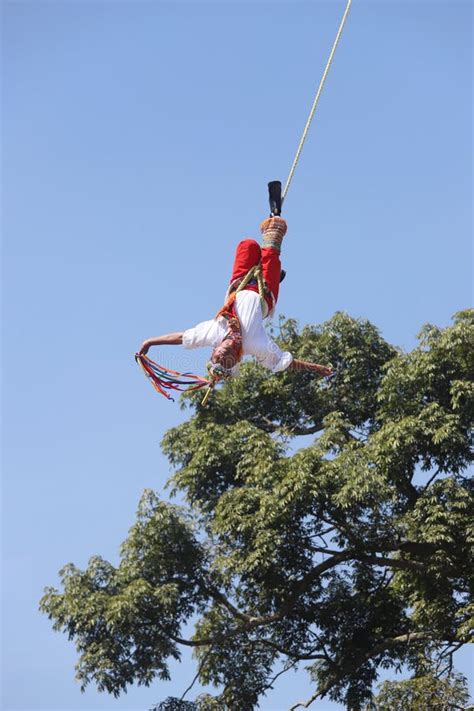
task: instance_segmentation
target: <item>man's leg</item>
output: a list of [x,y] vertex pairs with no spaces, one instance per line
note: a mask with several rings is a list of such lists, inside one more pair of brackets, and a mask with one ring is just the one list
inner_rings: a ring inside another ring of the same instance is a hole
[[287,229],[286,221],[280,217],[271,217],[262,223],[261,228],[263,239],[263,243],[261,251],[261,260],[263,277],[268,287],[272,293],[276,303],[279,291],[281,273],[280,250],[282,241]]
[[277,250],[272,247],[262,247],[261,253],[262,253],[261,261],[263,278],[272,294],[275,302],[277,301],[279,292],[281,271],[281,263],[279,253]]
[[231,284],[237,280],[243,278],[249,271],[253,267],[259,264],[262,256],[261,249],[258,243],[252,239],[245,239],[239,243],[236,250],[232,274],[230,282]]

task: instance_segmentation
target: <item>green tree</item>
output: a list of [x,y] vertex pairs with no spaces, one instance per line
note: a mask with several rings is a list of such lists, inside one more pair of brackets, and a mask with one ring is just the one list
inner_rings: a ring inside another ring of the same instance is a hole
[[[406,355],[389,345],[371,324],[339,313],[322,326],[299,329],[293,320],[280,323],[279,341],[301,359],[332,363],[340,369],[332,387],[308,373],[288,371],[273,377],[252,362],[243,367],[242,375],[213,396],[209,409],[201,408],[199,394],[186,400],[191,419],[166,433],[162,446],[175,470],[169,485],[186,503],[177,507],[146,490],[140,502],[137,517],[123,546],[118,567],[94,556],[85,571],[68,564],[61,572],[62,590],[47,588],[40,607],[76,643],[79,656],[77,676],[83,686],[94,681],[100,689],[118,696],[132,682],[149,685],[155,678],[168,679],[168,659],[180,659],[180,647],[194,648],[200,682],[220,689],[216,696],[198,697],[196,708],[246,711],[256,707],[279,673],[302,664],[314,680],[314,694],[306,703],[326,695],[357,711],[369,701],[379,668],[408,668],[416,674],[427,655],[440,662],[470,640],[472,605],[473,484],[466,471],[472,460],[472,418],[474,411],[474,311],[463,311],[446,330],[427,325],[421,333],[418,347]],[[296,449],[301,435],[312,435],[302,448]],[[193,634],[182,632],[193,622]]]
[[366,711],[408,711],[464,711],[469,698],[466,678],[459,673],[450,673],[439,676],[434,672],[424,674],[405,681],[396,682],[392,681],[385,681],[380,687],[380,692]]

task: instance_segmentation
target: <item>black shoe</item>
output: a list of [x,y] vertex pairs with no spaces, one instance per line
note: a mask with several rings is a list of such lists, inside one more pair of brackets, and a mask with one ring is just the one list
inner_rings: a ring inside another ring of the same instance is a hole
[[270,216],[279,216],[281,213],[282,204],[281,191],[281,181],[272,181],[268,183],[269,198],[270,210]]

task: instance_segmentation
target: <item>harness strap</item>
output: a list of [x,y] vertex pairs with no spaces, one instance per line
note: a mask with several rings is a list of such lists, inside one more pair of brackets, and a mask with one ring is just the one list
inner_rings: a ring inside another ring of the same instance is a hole
[[[216,317],[223,316],[227,313],[233,304],[238,293],[242,291],[254,280],[256,281],[261,302],[263,315],[267,306],[270,313],[274,305],[274,298],[270,291],[267,287],[263,278],[261,263],[254,265],[242,278],[235,281],[230,285],[226,295],[224,305],[218,313]],[[267,294],[271,297],[272,303],[271,308],[267,301]],[[232,314],[236,317],[235,310]]]

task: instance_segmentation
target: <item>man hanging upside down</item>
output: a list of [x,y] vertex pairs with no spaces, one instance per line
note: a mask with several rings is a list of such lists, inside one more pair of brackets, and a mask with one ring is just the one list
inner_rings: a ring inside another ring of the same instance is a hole
[[[271,216],[261,224],[263,243],[261,247],[254,239],[244,239],[237,247],[231,279],[225,305],[216,318],[201,323],[183,332],[178,332],[147,339],[142,345],[138,355],[145,356],[151,346],[182,344],[187,349],[209,347],[213,349],[208,369],[210,377],[217,381],[237,374],[239,362],[244,355],[254,355],[259,363],[275,373],[289,368],[313,371],[324,377],[332,374],[331,368],[325,366],[296,359],[288,352],[284,352],[268,335],[263,324],[264,319],[272,314],[277,301],[282,273],[280,258],[280,247],[288,226],[281,216]],[[264,286],[264,300],[259,296],[258,279],[253,279],[239,291],[239,286],[252,268],[260,265]]]

